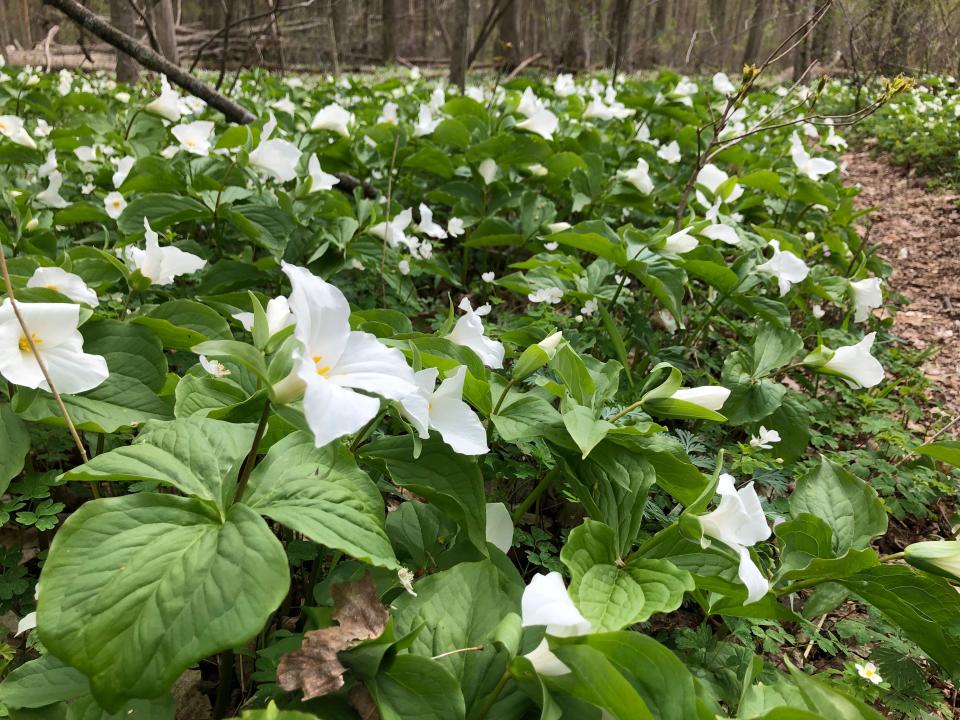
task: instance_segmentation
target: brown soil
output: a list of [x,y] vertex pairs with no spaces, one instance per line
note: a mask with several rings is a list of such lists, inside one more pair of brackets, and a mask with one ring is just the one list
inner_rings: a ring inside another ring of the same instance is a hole
[[903,169],[871,156],[868,149],[849,153],[844,157],[847,183],[862,189],[855,203],[858,208],[876,208],[861,226],[861,234],[894,269],[890,282],[892,289],[906,297],[908,302],[901,306],[895,320],[894,333],[921,351],[932,347],[937,352],[921,366],[934,385],[931,399],[946,406],[951,413],[960,413],[960,218],[959,195],[927,189],[924,180]]

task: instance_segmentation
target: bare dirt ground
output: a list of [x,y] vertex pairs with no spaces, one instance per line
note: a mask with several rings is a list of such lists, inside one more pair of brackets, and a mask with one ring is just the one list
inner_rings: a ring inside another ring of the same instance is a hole
[[919,349],[936,348],[937,352],[923,364],[922,369],[935,385],[932,400],[943,403],[951,413],[960,413],[960,217],[959,196],[954,193],[927,189],[924,179],[912,176],[908,171],[871,156],[867,149],[848,153],[845,157],[846,182],[862,189],[855,203],[858,208],[876,208],[860,228],[861,234],[894,269],[890,282],[891,288],[909,300],[899,311],[894,326],[895,333]]

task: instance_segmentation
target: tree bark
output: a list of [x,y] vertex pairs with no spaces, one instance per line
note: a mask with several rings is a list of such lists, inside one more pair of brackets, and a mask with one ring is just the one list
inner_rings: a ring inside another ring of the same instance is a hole
[[584,10],[583,0],[565,0],[564,32],[566,39],[562,49],[561,64],[567,69],[578,70],[584,68],[586,61]]
[[764,18],[764,14],[765,6],[768,0],[755,0],[754,8],[749,21],[749,30],[744,52],[743,61],[744,65],[757,63],[759,59],[758,56],[763,36]]
[[507,72],[511,71],[522,61],[523,57],[519,26],[520,2],[514,1],[509,5],[501,16],[498,28],[498,43],[497,54],[502,57],[501,68]]
[[611,17],[610,27],[613,35],[612,42],[612,61],[614,82],[623,64],[627,36],[626,31],[631,8],[631,0],[615,0]]
[[156,0],[154,7],[154,27],[162,54],[168,60],[175,65],[179,65],[180,61],[176,38],[176,22],[173,7],[172,0]]
[[[109,0],[111,21],[116,28],[122,32],[132,36],[136,31],[136,13],[127,0]],[[117,52],[116,59],[116,73],[118,81],[131,85],[136,83],[139,77],[139,66],[133,58],[123,52]]]
[[22,30],[22,35],[21,39],[25,48],[30,49],[33,47],[32,32],[28,0],[20,0],[19,6],[20,18]]
[[256,119],[252,113],[243,107],[183,70],[152,50],[140,44],[137,40],[118,29],[74,0],[43,0],[44,4],[59,10],[80,25],[105,42],[136,59],[140,64],[149,69],[166,75],[170,82],[179,86],[221,112],[232,122],[244,124],[252,122]]
[[462,92],[465,88],[467,64],[470,43],[469,40],[470,0],[455,0],[452,16],[453,23],[451,31],[451,38],[452,48],[450,66],[450,83],[458,86]]
[[395,0],[382,0],[382,58],[383,62],[388,64],[395,63],[397,59],[396,32],[396,7]]

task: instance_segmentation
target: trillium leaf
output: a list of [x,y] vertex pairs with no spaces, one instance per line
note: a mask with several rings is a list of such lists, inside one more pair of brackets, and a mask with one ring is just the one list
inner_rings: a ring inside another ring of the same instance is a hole
[[153,230],[158,231],[181,222],[190,221],[208,221],[212,216],[211,211],[203,204],[187,196],[168,193],[151,193],[128,202],[117,222],[119,230],[126,235],[143,234],[144,228],[143,220],[147,217]]
[[604,523],[588,519],[571,531],[566,542],[561,550],[560,558],[569,571],[571,576],[568,588],[571,596],[578,597],[581,580],[588,570],[595,565],[605,564],[612,565],[617,561],[614,531]]
[[914,450],[915,454],[923,455],[960,468],[960,442],[956,441],[939,441],[926,444]]
[[599,650],[584,644],[551,644],[551,649],[572,672],[548,680],[548,684],[604,710],[617,720],[654,720],[654,716],[637,690]]
[[434,720],[463,720],[467,709],[456,679],[436,660],[418,655],[398,655],[388,669],[378,674],[368,685],[376,703],[380,718],[384,720],[408,720],[412,718],[430,718]]
[[10,481],[20,473],[23,468],[26,456],[30,449],[30,438],[25,424],[19,419],[8,403],[0,403],[0,447],[2,451],[0,455],[0,494],[6,491]]
[[64,474],[64,479],[74,481],[138,481],[155,482],[175,487],[186,495],[213,502],[222,509],[228,504],[234,490],[239,469],[251,446],[255,427],[193,416],[166,422],[149,421],[133,444],[104,453]]
[[859,700],[839,691],[819,680],[809,676],[798,669],[787,660],[786,662],[792,679],[799,689],[809,709],[826,718],[835,718],[845,720],[882,720],[883,716],[875,710]]
[[242,501],[256,511],[330,548],[336,549],[365,562],[387,568],[397,568],[397,562],[385,530],[383,500],[375,485],[366,474],[358,468],[350,451],[334,443],[318,450],[311,435],[296,431],[274,445],[252,473]]
[[173,496],[143,493],[88,502],[66,521],[54,539],[40,579],[43,588],[38,607],[38,626],[41,639],[50,652],[87,675],[93,695],[106,710],[117,711],[131,698],[157,698],[167,692],[181,673],[198,660],[244,643],[254,636],[286,595],[290,583],[285,551],[261,517],[243,504],[231,506],[224,519],[206,502]]
[[131,322],[149,327],[161,341],[164,347],[180,350],[189,350],[191,347],[207,340],[232,339],[232,335],[226,321],[214,310],[198,302],[187,300],[173,300],[158,306],[147,315],[136,318]]
[[586,459],[594,447],[604,439],[608,432],[615,427],[606,420],[596,418],[594,411],[589,408],[571,401],[567,395],[562,404],[562,417],[564,425],[573,440],[581,452],[581,459]]

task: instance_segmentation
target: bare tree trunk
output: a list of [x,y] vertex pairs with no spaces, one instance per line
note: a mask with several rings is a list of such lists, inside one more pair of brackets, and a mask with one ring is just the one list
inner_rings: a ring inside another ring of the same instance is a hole
[[626,29],[630,15],[631,5],[631,0],[615,0],[611,17],[610,27],[613,32],[612,44],[613,76],[615,82],[623,63],[626,43]]
[[755,0],[754,8],[749,21],[749,31],[743,57],[743,65],[752,64],[758,61],[758,56],[763,36],[764,20],[764,11],[768,0]]
[[346,31],[344,9],[341,4],[340,0],[330,0],[329,8],[330,26],[330,33],[332,44],[332,59],[334,75],[339,77],[341,61],[343,57],[343,50],[342,46],[345,39]]
[[25,48],[29,49],[33,47],[32,33],[28,0],[20,0],[19,7],[22,32],[21,39]]
[[567,0],[563,3],[565,8],[564,27],[564,33],[566,40],[562,49],[561,64],[567,69],[582,69],[585,65],[586,61],[584,9],[583,0]]
[[382,0],[382,59],[384,63],[395,63],[397,59],[396,38],[396,9],[395,0]]
[[520,2],[514,0],[507,8],[501,17],[499,25],[498,54],[503,58],[501,67],[508,72],[514,69],[523,60],[523,55],[519,30],[519,22]]
[[466,82],[467,59],[469,51],[469,42],[470,0],[456,0],[452,13],[453,25],[451,31],[452,49],[450,67],[450,83],[457,85],[463,92]]
[[154,7],[154,27],[162,54],[174,65],[179,65],[179,53],[176,38],[176,24],[172,0],[156,0]]
[[8,19],[5,0],[0,0],[0,48],[4,47],[9,44],[12,44],[13,40],[12,26]]
[[[127,0],[109,0],[111,23],[120,31],[132,36],[136,33],[136,14],[133,8]],[[131,85],[137,82],[139,75],[139,66],[133,58],[122,52],[117,52],[116,63],[116,73],[118,81]]]

